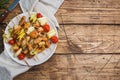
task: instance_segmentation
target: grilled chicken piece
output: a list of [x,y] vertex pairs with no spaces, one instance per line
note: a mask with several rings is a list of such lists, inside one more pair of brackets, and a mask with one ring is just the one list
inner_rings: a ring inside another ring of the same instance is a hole
[[29,58],[33,58],[34,56],[35,55],[30,55],[29,53],[25,55],[27,56],[25,57]]
[[39,37],[35,39],[34,38],[34,43],[37,44],[43,39]]
[[22,44],[18,41],[16,41],[16,44],[19,46]]
[[22,39],[21,45],[24,46],[28,43],[27,42],[25,38],[23,41]]
[[20,24],[22,26],[26,21],[26,17],[24,15],[19,22],[19,26]]
[[28,52],[28,49],[26,49],[22,52],[25,54],[28,54],[29,50]]
[[28,44],[28,49],[30,52],[33,48],[32,49],[32,44]]
[[29,28],[30,26],[30,22],[24,22],[24,28]]
[[32,25],[36,28],[39,28],[40,26],[40,25],[39,21],[37,21]]
[[30,40],[30,36],[26,36],[26,41],[28,42]]
[[43,39],[42,37],[42,41],[46,41],[44,42],[48,41],[48,38],[44,37]]
[[15,34],[19,31],[21,30],[21,26],[19,24],[18,26],[14,26],[13,29],[12,33]]
[[45,30],[41,27],[39,27],[38,30],[38,32],[43,32]]
[[29,34],[31,38],[36,38],[38,36],[38,32],[35,30],[31,32],[29,33],[31,34]]
[[48,48],[49,48],[51,43],[48,41],[46,42],[45,43],[45,47]]

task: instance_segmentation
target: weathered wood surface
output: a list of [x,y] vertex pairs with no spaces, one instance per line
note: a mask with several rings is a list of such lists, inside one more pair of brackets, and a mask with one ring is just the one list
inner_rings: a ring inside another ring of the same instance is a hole
[[73,52],[78,53],[119,53],[120,51],[120,26],[118,25],[64,25],[63,29],[65,32],[63,33],[59,32],[60,42],[59,40],[57,51],[56,49],[56,53],[75,53]]
[[[59,37],[60,39],[54,56],[49,60],[41,65],[36,66],[32,68],[28,71],[16,77],[14,80],[120,80],[120,34],[120,5],[120,1],[118,0],[65,0],[63,4],[60,8],[56,14],[59,23],[62,30],[63,31],[59,31]],[[4,22],[10,22],[8,21],[17,15],[14,13],[21,13],[20,7],[18,5],[9,15]],[[0,44],[1,47],[3,46],[2,42]],[[4,50],[2,49],[4,48],[0,48],[0,51]],[[2,37],[1,39],[0,37],[0,41],[2,41]],[[2,35],[1,31],[0,35]]]
[[95,54],[96,55],[82,54],[83,55],[75,54],[71,54],[69,55],[55,55],[47,62],[39,66],[36,66],[31,69],[27,72],[16,77],[14,80],[120,80],[120,55],[116,55],[110,54],[111,55],[103,54],[99,55]]
[[[119,0],[113,0],[115,1],[111,0],[74,0],[76,1],[70,0],[65,0],[65,1],[62,6],[59,10],[57,15],[62,15],[63,19],[64,20],[62,20],[64,24],[119,24],[120,20],[119,13],[120,15],[120,4]],[[62,23],[60,19],[59,22],[60,23]]]

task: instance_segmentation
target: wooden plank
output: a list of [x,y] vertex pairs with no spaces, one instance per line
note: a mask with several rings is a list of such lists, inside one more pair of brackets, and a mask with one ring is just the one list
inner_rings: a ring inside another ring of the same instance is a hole
[[71,8],[81,8],[79,7],[84,8],[117,8],[115,9],[119,8],[120,4],[119,6],[120,3],[119,0],[113,0],[115,1],[111,0],[75,0],[77,1],[71,0],[65,0],[61,8],[64,8],[62,7],[66,8],[70,7]]
[[80,55],[74,54],[75,55],[71,54],[73,55],[64,55],[64,58],[63,55],[54,55],[51,59],[44,63],[40,65],[34,67],[28,71],[23,74],[20,75],[15,78],[14,80],[119,80],[120,78],[120,73],[119,75],[120,67],[120,55],[104,55],[106,54],[101,55],[95,54],[97,55],[88,55],[84,54]]
[[[119,24],[120,20],[119,13],[120,15],[120,8],[119,10],[120,4],[119,0],[113,0],[115,1],[111,0],[75,0],[77,1],[71,0],[65,0],[65,1],[61,7],[58,11],[56,15],[58,16],[62,16],[62,17],[64,24]],[[62,22],[58,22],[61,24],[62,24]]]
[[56,53],[60,54],[71,53],[120,53],[120,26],[118,25],[64,25],[64,28],[61,24],[61,28],[62,28],[64,32],[59,32],[59,40],[60,38],[58,45],[56,52]]

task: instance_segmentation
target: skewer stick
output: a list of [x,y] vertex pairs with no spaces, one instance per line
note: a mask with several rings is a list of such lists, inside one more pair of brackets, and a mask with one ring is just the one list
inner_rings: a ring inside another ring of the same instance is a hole
[[39,60],[39,59],[37,55],[34,56],[37,58],[38,62]]
[[35,61],[39,61],[39,57],[38,59],[37,55],[36,55],[33,57]]
[[37,55],[36,56],[36,57],[39,62],[39,59]]
[[30,12],[28,12],[28,13],[30,17]]
[[20,18],[21,17],[17,16],[17,19],[20,20]]
[[31,67],[28,62],[24,59],[24,62],[28,65],[26,66]]
[[30,13],[28,9],[27,11],[29,16],[30,16]]
[[35,61],[39,61],[39,57],[38,59],[37,55],[34,56]]
[[53,50],[51,49],[53,48],[49,47],[50,50]]
[[37,61],[36,57],[34,55],[33,59],[36,61]]
[[45,51],[41,52],[45,55],[46,55]]
[[18,20],[20,20],[20,18],[21,18],[18,14],[17,12],[16,15],[18,15],[18,16],[17,17]]
[[12,20],[11,22],[15,25],[15,24]]

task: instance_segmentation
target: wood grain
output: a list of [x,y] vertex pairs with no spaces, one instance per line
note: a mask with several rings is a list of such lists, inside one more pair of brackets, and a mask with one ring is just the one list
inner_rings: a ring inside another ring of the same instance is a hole
[[69,0],[65,0],[65,1],[61,7],[58,11],[56,15],[60,15],[58,16],[62,15],[63,19],[63,22],[60,22],[62,21],[58,18],[59,23],[61,24],[65,23],[63,24],[119,24],[120,20],[119,13],[120,15],[120,4],[119,0],[113,0],[115,1],[111,0],[75,0],[77,1]]
[[120,29],[120,26],[118,25],[65,25],[60,27],[62,28],[64,32],[59,32],[59,38],[60,38],[56,52],[57,53],[119,53],[120,49],[119,51],[120,45],[120,34],[119,36],[120,32],[119,33]]
[[120,62],[120,55],[104,55],[106,54],[100,55],[87,55],[83,54],[81,55],[74,54],[70,55],[54,55],[48,62],[41,64],[43,65],[37,66],[36,66],[31,69],[27,72],[16,77],[14,80],[118,80],[120,79],[120,75],[119,73],[120,69],[120,65],[118,65]]
[[[59,41],[58,46],[55,53],[51,58],[51,59],[44,63],[40,65],[36,66],[32,68],[28,71],[16,77],[14,80],[120,80],[120,34],[120,5],[120,1],[118,0],[69,0],[65,0],[63,4],[55,15],[59,23],[62,30],[63,31],[59,31]],[[9,15],[4,22],[8,22],[14,17],[18,14],[15,13],[21,14],[19,13],[23,13],[18,5]],[[0,51],[4,50],[3,49],[2,38],[0,38],[1,43],[0,44]],[[2,33],[0,30],[0,35],[2,35]]]

